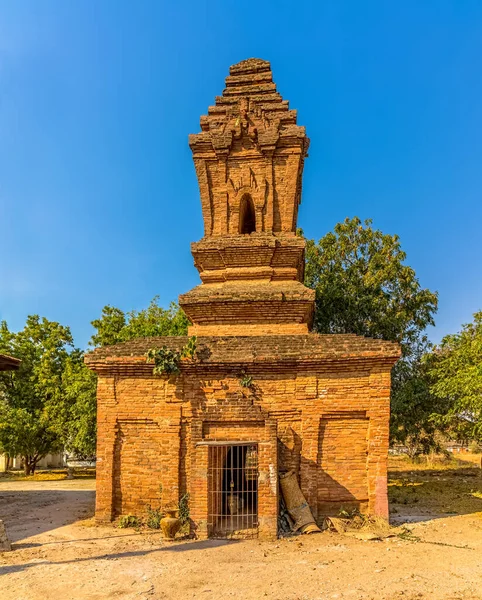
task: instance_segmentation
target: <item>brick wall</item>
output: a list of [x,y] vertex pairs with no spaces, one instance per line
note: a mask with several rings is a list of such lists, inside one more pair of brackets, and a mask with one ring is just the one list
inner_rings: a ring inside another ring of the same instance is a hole
[[259,449],[259,513],[260,535],[272,538],[276,533],[278,502],[277,470],[295,469],[302,489],[315,515],[336,514],[340,507],[355,507],[387,517],[386,460],[388,449],[388,427],[391,360],[341,360],[290,369],[259,364],[244,365],[244,369],[252,376],[255,386],[253,390],[240,387],[239,368],[190,364],[179,377],[168,380],[149,374],[153,366],[139,363],[132,368],[134,357],[125,357],[96,359],[95,367],[99,374],[98,394],[99,418],[97,518],[107,520],[126,513],[143,514],[147,504],[163,507],[176,502],[185,491],[189,492],[193,526],[199,536],[208,536],[208,447],[211,442],[256,441]]

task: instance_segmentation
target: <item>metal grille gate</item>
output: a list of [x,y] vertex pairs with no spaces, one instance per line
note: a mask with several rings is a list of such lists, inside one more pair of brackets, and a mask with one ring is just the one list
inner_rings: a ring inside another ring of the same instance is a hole
[[234,539],[239,537],[243,539],[257,537],[258,531],[258,463],[257,444],[248,443],[213,445],[209,447],[208,480],[209,500],[208,528],[210,537]]

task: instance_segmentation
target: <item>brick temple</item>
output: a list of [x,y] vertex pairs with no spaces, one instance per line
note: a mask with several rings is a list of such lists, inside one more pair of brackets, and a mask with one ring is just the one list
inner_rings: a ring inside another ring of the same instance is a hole
[[190,320],[189,336],[197,336],[197,350],[193,359],[182,361],[179,376],[155,376],[145,354],[151,348],[181,349],[190,337],[147,338],[98,349],[86,356],[86,362],[98,375],[97,520],[109,521],[128,513],[142,516],[148,504],[155,508],[175,505],[187,493],[192,527],[199,537],[276,537],[280,507],[279,474],[293,470],[316,520],[345,507],[387,517],[387,459],[389,435],[390,371],[400,354],[397,344],[351,335],[322,335],[309,332],[313,317],[315,293],[303,285],[305,240],[296,235],[298,209],[301,199],[303,167],[309,144],[304,127],[297,125],[297,115],[276,90],[269,62],[252,58],[231,67],[223,93],[200,119],[201,132],[189,136],[201,197],[205,236],[191,247],[202,284],[180,296],[179,302]]

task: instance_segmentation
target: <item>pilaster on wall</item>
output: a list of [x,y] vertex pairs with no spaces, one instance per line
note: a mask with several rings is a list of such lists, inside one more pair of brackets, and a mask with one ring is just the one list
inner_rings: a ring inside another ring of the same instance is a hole
[[390,392],[391,372],[385,367],[380,367],[371,371],[369,379],[370,393],[370,399],[367,467],[368,479],[369,512],[388,519],[389,515],[387,487],[387,469],[389,442]]
[[267,540],[272,539],[276,539],[277,535],[278,499],[278,463],[277,440],[277,423],[273,420],[267,420],[265,426],[265,441],[258,444],[258,458],[259,462],[258,467],[258,522],[259,538]]
[[302,446],[300,470],[300,486],[315,519],[318,517],[318,455],[320,428],[320,417],[309,413],[303,412],[302,417]]
[[189,491],[190,495],[190,515],[194,528],[195,535],[201,539],[206,539],[208,535],[208,461],[209,447],[205,445],[195,445],[192,455],[191,468],[191,486]]
[[98,382],[98,422],[96,519],[101,522],[111,521],[120,514],[131,513],[141,515],[149,504],[154,508],[166,508],[178,504],[180,493],[181,415],[181,403],[178,398],[179,391],[167,383],[153,377],[129,380],[101,375]]
[[97,386],[97,449],[96,454],[97,458],[96,467],[96,520],[100,522],[110,522],[113,518],[114,485],[113,474],[115,445],[116,437],[116,421],[114,408],[117,402],[115,392],[115,378],[99,376]]
[[178,505],[180,497],[180,476],[181,434],[181,411],[179,405],[171,405],[168,414],[158,420],[158,425],[161,431],[160,454],[160,477],[162,488],[162,509]]

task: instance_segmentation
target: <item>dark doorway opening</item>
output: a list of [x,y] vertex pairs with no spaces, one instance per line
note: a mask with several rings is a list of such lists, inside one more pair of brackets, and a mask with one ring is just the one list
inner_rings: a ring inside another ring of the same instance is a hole
[[239,233],[244,234],[250,234],[256,231],[256,222],[254,206],[252,199],[249,195],[244,195],[241,200],[240,209],[240,218]]
[[209,504],[208,527],[210,536],[220,538],[245,538],[257,537],[258,527],[258,457],[256,444],[217,445],[209,447]]

